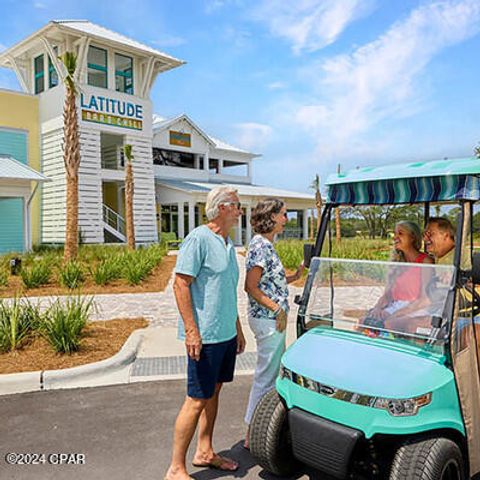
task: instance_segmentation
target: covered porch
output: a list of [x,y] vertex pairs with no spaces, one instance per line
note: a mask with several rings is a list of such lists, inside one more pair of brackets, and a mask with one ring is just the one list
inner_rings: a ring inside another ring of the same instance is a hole
[[[207,222],[205,214],[205,205],[207,196],[210,190],[221,184],[213,183],[172,180],[156,180],[157,221],[159,238],[165,233],[175,232],[178,239],[182,239],[196,227]],[[235,245],[248,245],[253,234],[250,222],[252,210],[259,200],[272,196],[280,198],[286,202],[289,219],[286,230],[282,237],[286,238],[309,239],[308,224],[309,212],[315,205],[313,196],[305,194],[255,185],[235,184],[227,184],[237,189],[242,207],[243,213],[239,219],[238,224],[231,232],[231,237]]]

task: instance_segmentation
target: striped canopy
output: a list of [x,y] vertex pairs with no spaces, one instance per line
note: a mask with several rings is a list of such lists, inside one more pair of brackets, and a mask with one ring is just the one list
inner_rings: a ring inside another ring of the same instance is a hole
[[[471,159],[463,159],[457,163],[453,160],[438,162],[429,162],[421,164],[397,165],[350,171],[342,174],[332,175],[327,181],[328,192],[327,199],[329,203],[354,205],[385,204],[404,204],[426,202],[469,200],[480,200],[480,159]],[[421,165],[414,176],[414,167]],[[468,164],[468,170],[464,167]]]

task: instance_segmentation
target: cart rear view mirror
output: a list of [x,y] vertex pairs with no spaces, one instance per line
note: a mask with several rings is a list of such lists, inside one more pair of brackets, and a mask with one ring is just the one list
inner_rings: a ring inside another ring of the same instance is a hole
[[475,284],[480,284],[480,253],[475,253],[473,254],[472,263],[472,282]]
[[310,266],[311,259],[313,254],[314,246],[314,244],[304,244],[304,264],[305,268],[309,268]]

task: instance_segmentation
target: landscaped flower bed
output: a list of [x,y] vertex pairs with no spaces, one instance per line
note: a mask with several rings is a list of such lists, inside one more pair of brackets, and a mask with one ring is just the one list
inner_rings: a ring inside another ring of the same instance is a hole
[[74,262],[63,263],[63,248],[44,248],[21,256],[22,268],[18,275],[10,275],[9,264],[14,255],[5,255],[0,258],[0,297],[11,297],[18,293],[30,296],[53,295],[68,295],[71,291],[80,289],[82,293],[108,293],[161,291],[165,288],[175,263],[175,258],[166,256],[167,250],[163,245],[154,245],[133,251],[128,250],[123,246],[94,246],[80,246],[78,259]]
[[65,301],[57,300],[44,309],[24,298],[0,301],[0,374],[16,372],[65,368],[98,361],[109,357],[116,353],[134,330],[146,327],[149,323],[143,319],[121,319],[99,322],[88,322],[89,313],[94,308],[93,299],[85,297],[69,297]]

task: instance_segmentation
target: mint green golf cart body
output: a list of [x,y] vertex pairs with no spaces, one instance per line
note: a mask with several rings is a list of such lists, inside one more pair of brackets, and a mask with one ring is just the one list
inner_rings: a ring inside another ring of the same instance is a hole
[[[293,461],[308,465],[336,478],[445,479],[468,478],[480,472],[480,450],[478,402],[471,394],[477,392],[480,397],[478,357],[475,363],[475,344],[470,344],[465,357],[465,347],[458,347],[460,335],[453,336],[452,331],[468,324],[474,330],[476,301],[464,302],[459,310],[460,289],[472,284],[472,269],[465,268],[465,257],[471,263],[473,252],[467,238],[472,219],[473,204],[480,199],[480,160],[474,158],[361,169],[328,177],[328,194],[303,294],[298,298],[297,341],[284,353],[275,389],[285,412],[285,427]],[[427,221],[431,202],[461,205],[457,233],[454,265],[408,264],[404,263],[339,259],[329,258],[327,237],[333,209],[340,206],[423,204]],[[392,327],[370,323],[369,313],[386,290],[391,278],[401,276],[411,283],[418,282],[426,300],[405,302],[409,313]],[[428,471],[408,464],[408,451],[416,463],[429,446],[443,451],[437,455],[447,460],[431,458],[440,465]],[[278,474],[289,470],[275,469],[275,463],[263,447],[256,447],[254,439],[253,454],[258,456],[262,465]],[[254,417],[251,428],[262,428],[260,419]],[[468,366],[470,378],[464,376]]]

